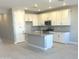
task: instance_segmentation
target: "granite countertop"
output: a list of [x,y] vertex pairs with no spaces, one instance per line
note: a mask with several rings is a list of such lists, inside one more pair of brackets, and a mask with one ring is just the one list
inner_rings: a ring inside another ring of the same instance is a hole
[[55,32],[44,33],[41,31],[34,31],[36,32],[26,33],[25,34],[37,35],[46,35],[53,34]]
[[[53,33],[60,32],[60,31],[52,31],[46,32],[40,31],[34,31],[30,33],[23,33],[26,34],[37,35],[42,35],[40,36],[46,35],[55,34]],[[61,33],[65,33],[67,31],[61,31],[61,32]]]

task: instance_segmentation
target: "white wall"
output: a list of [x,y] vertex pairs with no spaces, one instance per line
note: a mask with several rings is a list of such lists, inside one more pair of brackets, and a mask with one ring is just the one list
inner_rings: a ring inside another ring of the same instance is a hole
[[14,38],[15,42],[14,43],[22,42],[25,41],[24,30],[25,32],[25,24],[24,20],[25,12],[23,9],[12,9],[13,20],[14,28]]
[[1,37],[3,42],[8,43],[13,43],[14,41],[13,28],[13,24],[11,23],[13,23],[12,19],[11,10],[7,10],[7,12],[2,12],[0,15],[0,37]]
[[0,37],[4,40],[2,41],[7,42],[16,43],[25,41],[25,37],[24,34],[25,28],[24,17],[25,11],[21,9],[10,9],[5,12],[4,10],[2,11],[1,9],[0,13],[1,11],[0,16]]
[[8,9],[0,9],[0,14],[4,14],[7,13]]
[[77,7],[73,7],[72,9],[71,7],[71,41],[74,42],[78,42],[78,8]]

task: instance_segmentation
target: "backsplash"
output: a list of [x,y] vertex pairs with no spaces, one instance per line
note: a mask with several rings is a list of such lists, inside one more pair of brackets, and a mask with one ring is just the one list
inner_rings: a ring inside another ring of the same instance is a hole
[[[55,33],[56,32],[69,32],[70,30],[70,26],[51,26],[51,29],[53,29]],[[47,26],[33,26],[32,30],[35,31],[40,31],[44,30],[48,28]]]

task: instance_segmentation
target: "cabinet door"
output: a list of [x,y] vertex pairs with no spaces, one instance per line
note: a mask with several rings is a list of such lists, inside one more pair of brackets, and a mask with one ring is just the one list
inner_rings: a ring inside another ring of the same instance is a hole
[[64,43],[64,39],[62,31],[61,33],[60,31],[59,35],[58,39],[59,37],[59,42],[62,43]]
[[54,32],[54,41],[56,42],[65,43],[69,43],[70,37],[70,32],[63,32],[65,33],[60,32],[56,32],[55,34]]
[[44,25],[44,14],[39,14],[38,19],[38,25],[40,26]]
[[33,15],[32,20],[33,22],[33,26],[38,26],[38,19],[37,15],[33,14],[32,17]]
[[57,16],[56,18],[56,16],[57,12],[53,12],[52,11],[51,16],[52,25],[56,25]]
[[42,19],[42,25],[44,25],[44,21],[46,20],[46,14],[43,14],[41,15]]
[[61,43],[62,41],[63,43],[62,33],[61,32],[57,32],[57,36],[58,40],[57,41]]
[[45,13],[41,15],[43,16],[42,17],[43,25],[45,25],[45,21],[50,20],[49,17],[50,19],[49,14],[50,13]]
[[32,21],[33,15],[28,13],[24,15],[26,16],[24,17],[25,21]]
[[63,37],[63,33],[59,32],[55,32],[54,35],[54,41],[57,42],[63,43],[64,41]]
[[41,26],[42,24],[42,17],[40,13],[38,16],[38,25]]
[[70,32],[67,32],[63,33],[64,44],[65,43],[69,43],[70,37]]
[[63,10],[62,13],[62,25],[70,25],[70,16],[68,8],[67,10]]
[[44,25],[44,22],[43,24],[44,20],[44,14],[40,14],[39,17],[39,25]]
[[54,35],[54,41],[56,42],[60,42],[60,33],[59,32],[55,32]]
[[47,35],[44,36],[45,44],[45,48],[51,48],[53,45],[53,35],[51,34]]
[[62,11],[60,10],[61,11],[57,11],[57,16],[56,25],[62,25],[62,21],[61,23],[62,17]]
[[56,43],[57,41],[57,35],[56,31],[53,35],[53,38]]
[[42,25],[45,25],[45,21],[50,20],[51,22],[51,14],[49,13],[44,13],[39,15],[41,22]]

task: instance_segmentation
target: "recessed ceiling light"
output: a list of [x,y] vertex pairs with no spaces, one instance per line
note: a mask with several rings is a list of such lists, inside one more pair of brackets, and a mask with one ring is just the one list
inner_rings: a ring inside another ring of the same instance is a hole
[[40,11],[40,9],[37,10]]
[[63,3],[63,6],[67,5],[65,4],[67,3]]
[[34,7],[37,8],[38,6],[38,4],[34,4]]
[[49,6],[49,10],[50,9],[53,7]]
[[53,2],[51,1],[53,0],[49,0],[49,3]]
[[26,11],[28,8],[25,8]]

